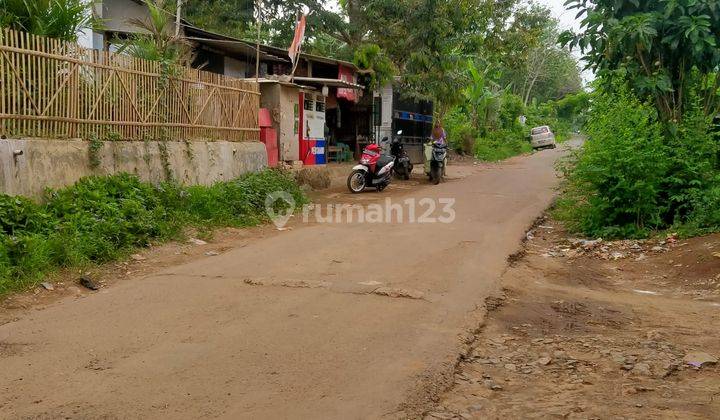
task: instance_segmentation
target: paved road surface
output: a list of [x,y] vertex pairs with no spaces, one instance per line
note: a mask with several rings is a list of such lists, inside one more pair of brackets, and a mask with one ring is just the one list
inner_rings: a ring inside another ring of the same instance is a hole
[[144,277],[120,282],[99,293],[77,300],[68,298],[42,309],[28,311],[17,320],[0,326],[0,418],[32,417],[45,418],[372,418],[413,415],[434,387],[442,386],[458,355],[461,334],[478,323],[484,298],[495,289],[508,255],[516,250],[526,227],[551,203],[557,181],[552,163],[563,153],[557,150],[516,158],[499,165],[458,167],[451,174],[465,173],[439,186],[422,185],[410,188],[399,183],[381,195],[371,193],[355,196],[336,194],[332,199],[363,203],[391,196],[396,204],[407,198],[455,198],[456,222],[449,224],[312,224],[272,234],[244,247],[237,247],[218,256],[206,257]]

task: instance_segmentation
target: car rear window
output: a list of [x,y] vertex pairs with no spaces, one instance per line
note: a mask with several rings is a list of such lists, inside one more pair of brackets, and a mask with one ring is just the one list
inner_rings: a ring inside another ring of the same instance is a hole
[[540,127],[536,128],[533,128],[531,132],[532,135],[543,134],[548,132],[549,131],[547,127]]

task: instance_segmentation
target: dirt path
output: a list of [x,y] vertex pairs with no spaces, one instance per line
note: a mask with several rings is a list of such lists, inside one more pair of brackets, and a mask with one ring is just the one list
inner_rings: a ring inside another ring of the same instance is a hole
[[293,230],[268,232],[226,244],[216,256],[204,256],[181,265],[170,265],[150,275],[119,281],[93,294],[78,292],[54,303],[13,314],[13,321],[0,325],[0,418],[153,418],[366,418],[416,416],[423,411],[428,399],[446,386],[470,328],[476,327],[483,314],[482,302],[496,287],[508,255],[516,250],[527,226],[551,203],[557,181],[552,163],[563,153],[558,149],[518,158],[496,165],[455,167],[449,181],[437,187],[397,183],[381,195],[374,193],[351,196],[339,190],[319,201],[367,204],[391,196],[396,203],[408,198],[455,198],[456,222],[449,224],[330,224],[293,222]]
[[465,360],[458,367],[453,386],[427,414],[427,418],[564,418],[583,419],[616,418],[715,419],[720,418],[720,368],[716,365],[720,354],[720,314],[720,234],[687,240],[625,241],[613,243],[575,241],[558,224],[546,219],[535,228],[526,246],[527,255],[506,272],[502,280],[503,294],[488,300],[491,311]]

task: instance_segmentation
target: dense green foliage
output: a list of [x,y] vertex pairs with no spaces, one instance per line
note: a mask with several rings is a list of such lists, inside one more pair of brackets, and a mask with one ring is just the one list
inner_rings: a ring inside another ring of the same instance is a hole
[[61,267],[82,266],[91,263],[100,263],[116,259],[135,247],[147,246],[151,241],[177,237],[186,226],[202,230],[223,226],[249,226],[265,221],[265,197],[271,192],[286,191],[292,194],[297,203],[302,204],[306,199],[290,175],[276,170],[267,170],[260,173],[250,174],[233,181],[216,183],[212,186],[198,186],[186,187],[171,183],[155,186],[142,182],[135,176],[126,174],[104,177],[86,177],[71,187],[48,192],[45,204],[37,204],[24,198],[0,195],[0,293],[24,287],[36,281],[44,274]]
[[362,44],[355,50],[352,61],[360,69],[370,71],[370,75],[369,86],[374,89],[381,87],[391,81],[396,70],[391,60],[386,56],[381,47],[375,44]]
[[590,94],[583,92],[579,92],[574,94],[569,94],[559,100],[546,102],[541,104],[534,103],[527,107],[525,116],[527,117],[526,126],[531,128],[532,127],[547,125],[551,127],[555,135],[558,142],[564,142],[569,138],[571,133],[581,131],[587,119],[587,111],[590,106]]
[[[568,95],[557,101],[548,101],[539,105],[534,101],[526,106],[523,98],[512,92],[511,88],[500,89],[497,81],[498,75],[487,68],[482,72],[474,62],[469,61],[467,65],[469,84],[461,91],[462,99],[460,103],[451,109],[445,119],[445,125],[451,144],[456,151],[466,154],[474,154],[478,159],[494,161],[530,151],[529,136],[530,129],[536,126],[549,125],[555,133],[557,140],[561,142],[567,139],[572,131],[577,131],[582,126],[585,111],[589,105],[588,94],[583,92]],[[520,116],[526,116],[525,125],[520,122]]]
[[[656,107],[663,122],[681,120],[688,105],[687,94],[693,89],[701,98],[702,110],[707,116],[718,113],[718,69],[720,61],[720,4],[715,0],[653,0],[637,1],[595,0],[571,0],[567,3],[585,17],[583,23],[583,34],[564,33],[562,39],[565,43],[581,47],[589,64],[607,84],[603,88],[608,89],[619,75],[629,83],[634,92],[643,100],[651,101]],[[691,77],[694,71],[697,77]]]
[[657,230],[672,228],[692,234],[720,229],[719,195],[720,187],[717,128],[713,129],[710,121],[719,112],[718,67],[720,63],[720,8],[715,0],[662,0],[617,2],[612,0],[572,0],[567,3],[585,15],[582,34],[564,33],[563,42],[582,47],[586,59],[599,76],[586,126],[589,139],[582,153],[566,167],[568,177],[567,190],[559,206],[559,212],[572,228],[590,235],[617,237],[647,235]]
[[558,212],[571,228],[589,235],[607,237],[644,237],[654,231],[674,227],[683,227],[698,231],[720,227],[720,214],[717,210],[720,181],[718,174],[718,141],[712,137],[709,121],[702,112],[700,100],[689,106],[683,121],[675,131],[669,133],[653,106],[643,103],[625,88],[618,88],[611,92],[600,91],[594,96],[592,108],[586,128],[589,139],[584,148],[566,167],[567,179],[566,192],[558,206]]
[[0,27],[7,27],[37,35],[58,38],[68,41],[75,41],[80,30],[93,27],[96,23],[93,18],[92,11],[92,3],[84,0],[0,0]]
[[245,37],[252,38],[251,34],[254,29],[253,21],[254,7],[255,1],[251,0],[184,0],[184,17],[198,27],[210,30],[219,30],[226,35],[241,38]]

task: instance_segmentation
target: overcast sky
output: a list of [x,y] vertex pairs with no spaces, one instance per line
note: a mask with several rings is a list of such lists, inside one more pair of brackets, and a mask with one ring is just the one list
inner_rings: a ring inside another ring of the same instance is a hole
[[580,26],[580,21],[575,19],[577,12],[577,8],[570,11],[565,9],[564,4],[565,0],[535,0],[539,3],[544,5],[550,9],[554,17],[559,18],[561,29],[572,29],[579,32]]
[[[577,14],[577,9],[567,11],[564,6],[565,0],[535,0],[539,3],[544,5],[550,9],[553,16],[559,20],[561,30],[562,29],[571,29],[578,33],[581,29],[580,21],[583,19],[574,19]],[[583,82],[588,83],[595,79],[594,74],[588,70],[582,72]],[[573,54],[579,59],[581,53],[579,51],[573,51]],[[580,68],[584,67],[584,63],[580,62]]]

